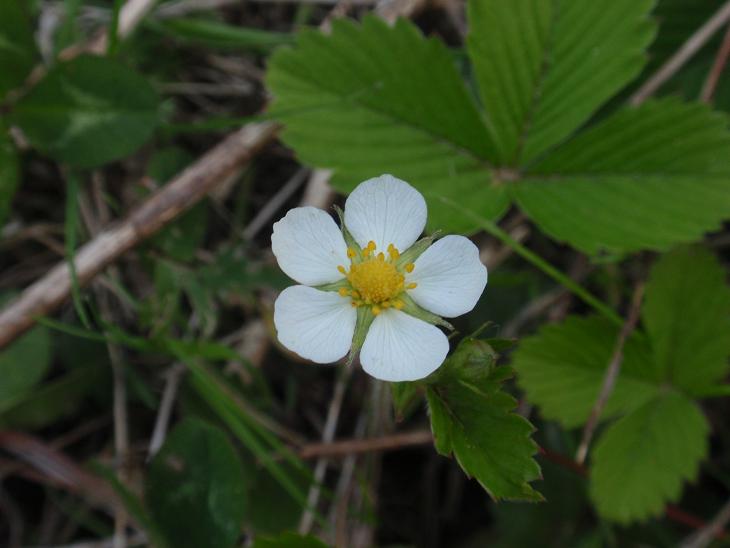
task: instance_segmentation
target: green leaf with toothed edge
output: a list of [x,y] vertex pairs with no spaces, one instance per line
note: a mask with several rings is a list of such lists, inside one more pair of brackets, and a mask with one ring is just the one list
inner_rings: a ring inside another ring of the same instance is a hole
[[728,359],[730,355],[730,288],[726,282],[727,272],[712,253],[706,249],[697,246],[678,249],[660,258],[652,269],[642,310],[642,320],[651,339],[655,366],[659,375],[674,385],[696,395],[708,390],[727,375],[729,370]]
[[599,513],[606,518],[625,523],[660,515],[669,501],[676,501],[681,494],[683,482],[696,477],[699,463],[706,455],[708,448],[707,439],[709,424],[695,403],[675,392],[670,391],[658,395],[638,409],[617,422],[604,433],[595,446],[592,459],[590,493]]
[[548,157],[529,168],[520,181],[510,184],[510,190],[520,207],[548,234],[589,254],[602,252],[623,253],[645,249],[663,250],[676,243],[697,240],[707,231],[718,228],[721,221],[730,215],[730,134],[727,130],[727,116],[711,111],[706,105],[683,103],[674,98],[647,102],[640,107],[623,109],[552,152]]
[[639,74],[646,61],[645,49],[654,37],[655,26],[649,15],[654,0],[593,0],[589,2],[557,0],[469,0],[468,7],[470,29],[467,42],[487,120],[490,136],[496,145],[500,164],[525,165],[543,152],[565,139],[590,117],[601,105]]
[[[587,420],[598,395],[618,336],[619,328],[607,320],[597,317],[586,318],[571,316],[562,323],[543,326],[537,334],[522,340],[512,359],[512,364],[518,374],[518,382],[526,392],[530,402],[539,405],[544,418],[560,421],[567,428],[578,427]],[[625,346],[621,370],[601,418],[610,418],[632,410],[653,398],[659,390],[658,379],[653,369],[649,343],[635,334],[629,338]]]
[[465,339],[439,370],[427,380],[427,400],[436,449],[440,453],[447,456],[453,453],[463,470],[478,481],[493,499],[541,501],[543,496],[528,484],[541,477],[540,469],[533,457],[538,447],[531,438],[534,428],[527,420],[513,412],[517,401],[502,389],[502,383],[513,374],[510,367],[495,365],[495,354],[487,344],[479,340]]
[[435,196],[440,195],[459,200],[468,208],[492,219],[500,217],[509,205],[504,186],[493,181],[487,166],[492,156],[487,132],[445,46],[438,39],[425,39],[412,23],[400,18],[392,28],[373,16],[365,16],[361,25],[342,19],[334,20],[329,36],[315,30],[303,30],[298,34],[296,48],[280,48],[270,59],[266,82],[274,97],[271,114],[286,124],[282,136],[285,142],[294,148],[305,163],[334,169],[333,183],[339,190],[350,191],[361,181],[385,173],[392,173],[412,184],[423,193],[430,207],[429,226],[457,231],[474,230],[474,223],[441,206]]

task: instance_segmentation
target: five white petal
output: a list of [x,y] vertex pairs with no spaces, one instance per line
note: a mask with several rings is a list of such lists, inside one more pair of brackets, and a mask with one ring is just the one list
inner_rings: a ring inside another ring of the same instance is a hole
[[384,175],[371,179],[359,184],[346,200],[344,219],[346,227],[360,246],[365,247],[370,241],[374,241],[378,251],[385,252],[391,243],[401,252],[410,247],[422,233],[426,225],[427,213],[426,203],[422,195],[410,185],[390,175]]
[[275,301],[274,320],[279,340],[284,346],[306,359],[319,363],[331,363],[343,358],[350,349],[356,322],[356,310],[350,304],[348,300],[343,298],[336,292],[321,291],[310,287],[298,285],[286,288]]
[[344,277],[337,269],[338,265],[348,265],[347,247],[340,230],[330,215],[324,211],[313,207],[299,207],[291,210],[279,221],[273,225],[272,250],[281,269],[290,277],[300,283],[312,286],[335,282]]
[[439,328],[398,310],[389,309],[376,316],[369,330],[360,353],[360,359],[363,369],[375,378],[393,382],[417,380],[428,376],[442,364],[449,350],[449,344],[446,336]]
[[442,317],[456,317],[471,311],[479,299],[487,283],[487,269],[481,262],[478,248],[468,239],[462,236],[450,235],[434,242],[415,262],[415,269],[407,278],[407,283],[415,282],[418,286],[408,292],[418,305]]
[[[319,363],[332,363],[344,357],[350,351],[358,314],[348,299],[335,292],[322,291],[309,287],[339,281],[344,276],[336,267],[350,265],[346,244],[336,223],[326,212],[312,207],[301,207],[290,210],[273,228],[272,249],[282,270],[301,285],[286,288],[275,302],[274,321],[279,340],[284,346],[306,359]],[[360,360],[365,371],[378,379],[395,382],[421,379],[435,371],[445,359],[449,349],[447,336],[437,327],[396,309],[386,309],[374,318],[360,352]],[[403,253],[413,244],[425,229],[427,211],[424,197],[409,184],[390,175],[384,175],[362,182],[346,200],[344,224],[361,247],[373,240],[379,251],[385,251],[391,243]],[[416,283],[416,287],[407,291],[419,306],[439,316],[454,317],[473,310],[487,284],[487,268],[481,263],[477,247],[464,236],[447,236],[433,243],[415,262],[415,270],[407,276],[407,283]]]

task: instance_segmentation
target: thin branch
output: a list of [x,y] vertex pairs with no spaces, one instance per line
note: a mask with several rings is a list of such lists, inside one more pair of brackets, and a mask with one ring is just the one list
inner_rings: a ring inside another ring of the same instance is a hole
[[166,382],[148,449],[148,459],[152,458],[162,446],[165,439],[175,399],[181,379],[186,370],[185,366],[181,364],[175,364],[170,369],[167,374]]
[[262,228],[268,224],[276,213],[306,180],[309,170],[305,168],[300,168],[272,197],[259,211],[257,215],[253,218],[243,232],[243,237],[248,240],[252,239]]
[[[336,382],[332,399],[329,406],[322,437],[322,443],[331,443],[334,437],[346,389],[353,370],[353,367],[346,367],[342,371]],[[301,518],[298,529],[299,534],[308,534],[314,522],[314,514],[318,501],[320,493],[320,487],[327,469],[328,463],[327,458],[320,458],[317,462],[315,467],[314,478],[308,493],[306,509]]]
[[629,99],[629,105],[638,106],[651,96],[712,38],[716,32],[730,21],[730,0],[729,0],[694,33],[685,42],[672,57],[667,60]]
[[[195,204],[229,175],[253,157],[258,151],[275,137],[279,128],[277,124],[266,122],[248,125],[225,139],[134,210],[125,221],[104,231],[81,248],[76,255],[76,269],[80,285],[86,284],[97,274],[127,251],[158,231]],[[68,264],[64,260],[29,287],[0,313],[0,349],[6,346],[33,325],[37,318],[51,313],[68,298],[71,288],[71,281]]]
[[588,420],[585,425],[581,441],[576,454],[576,462],[582,465],[585,461],[590,443],[603,410],[614,388],[623,360],[623,350],[628,337],[635,329],[639,319],[640,310],[644,292],[644,284],[639,282],[634,291],[628,317],[620,331],[609,363],[603,381],[599,395],[592,409]]
[[681,543],[681,548],[704,548],[710,544],[722,532],[724,528],[730,521],[730,500],[728,500],[721,508],[712,520],[698,531]]
[[700,95],[700,101],[707,103],[711,102],[713,98],[721,75],[726,65],[730,52],[730,25],[728,25],[721,45],[716,55],[712,66],[703,85]]
[[395,450],[414,446],[427,445],[433,442],[433,437],[431,431],[427,430],[416,431],[399,433],[375,438],[344,440],[326,443],[314,443],[303,446],[299,451],[299,456],[304,459],[319,457],[345,457],[355,454]]

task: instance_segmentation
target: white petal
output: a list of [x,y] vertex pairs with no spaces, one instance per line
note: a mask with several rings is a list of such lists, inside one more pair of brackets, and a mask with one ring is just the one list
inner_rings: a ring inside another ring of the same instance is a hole
[[486,267],[480,261],[478,248],[468,239],[462,236],[450,235],[435,242],[415,261],[415,268],[407,278],[408,283],[413,282],[417,283],[417,288],[407,291],[417,304],[435,314],[445,317],[455,317],[466,313],[473,309],[480,297],[486,285],[488,276]]
[[360,354],[360,359],[364,370],[375,378],[393,382],[417,380],[428,376],[442,364],[449,350],[448,340],[444,333],[435,326],[395,309],[388,309],[376,316],[368,332]]
[[346,355],[351,346],[356,320],[356,310],[350,305],[350,299],[341,297],[338,293],[322,291],[302,285],[286,288],[275,301],[274,320],[278,338],[282,345],[304,358],[319,363],[330,363],[338,360]]
[[330,215],[322,210],[312,207],[299,207],[291,210],[280,220],[273,225],[272,250],[281,269],[294,280],[305,285],[319,285],[340,280],[344,276],[337,270],[338,264],[347,267],[350,263],[347,254],[347,248],[340,230]]
[[423,195],[406,182],[387,174],[366,181],[357,186],[347,199],[345,209],[345,223],[348,229],[360,246],[365,247],[371,240],[375,242],[378,251],[385,251],[391,243],[401,252],[410,247],[422,233],[426,224],[427,208]]

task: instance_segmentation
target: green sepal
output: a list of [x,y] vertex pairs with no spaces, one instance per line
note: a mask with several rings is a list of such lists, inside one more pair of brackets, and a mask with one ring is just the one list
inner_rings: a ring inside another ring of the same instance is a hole
[[347,246],[355,251],[355,257],[351,258],[352,263],[358,264],[363,261],[362,249],[346,227],[344,219],[344,213],[340,207],[336,205],[333,206],[339,218],[342,234]]
[[439,316],[427,311],[415,303],[415,302],[405,291],[397,297],[405,304],[401,310],[406,313],[433,325],[442,326],[452,331],[454,330],[454,326]]
[[361,306],[357,308],[357,313],[356,324],[350,351],[345,362],[347,366],[351,365],[355,357],[359,352],[363,345],[368,331],[375,317],[369,306]]
[[400,255],[395,264],[397,269],[402,270],[407,264],[412,263],[437,239],[440,237],[440,231],[435,231],[434,233],[421,239],[416,242],[409,248]]
[[351,288],[346,278],[342,278],[344,279],[334,282],[317,286],[314,286],[314,288],[322,291],[337,291],[341,288]]

